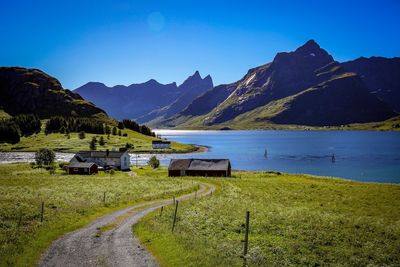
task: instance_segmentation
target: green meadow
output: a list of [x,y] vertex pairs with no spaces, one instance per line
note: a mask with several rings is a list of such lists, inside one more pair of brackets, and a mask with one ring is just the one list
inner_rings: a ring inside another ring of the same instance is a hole
[[102,135],[106,144],[102,146],[97,142],[97,150],[103,150],[124,147],[128,143],[133,144],[134,148],[129,150],[133,152],[165,153],[188,152],[196,150],[195,146],[171,142],[171,149],[156,150],[152,148],[152,141],[157,139],[153,137],[144,135],[128,129],[123,129],[121,134],[125,134],[128,136],[111,135],[103,135],[86,133],[84,139],[79,139],[79,133],[70,133],[68,138],[67,134],[55,133],[46,135],[44,132],[44,123],[42,122],[42,129],[40,133],[25,137],[21,137],[21,141],[16,144],[0,143],[0,151],[36,151],[42,148],[48,148],[56,151],[65,152],[76,152],[82,150],[89,150],[89,144],[94,136],[99,141]]
[[157,258],[162,266],[242,266],[244,227],[246,210],[250,212],[249,252],[246,258],[248,266],[400,266],[400,186],[396,185],[353,182],[341,179],[313,177],[306,175],[294,175],[269,172],[235,172],[234,177],[226,179],[211,179],[203,180],[218,185],[218,191],[211,196],[179,204],[177,225],[174,233],[170,232],[173,213],[173,207],[166,208],[161,219],[157,211],[146,216],[133,230],[143,243]]
[[[68,175],[58,168],[54,173],[42,168],[33,168],[28,164],[0,164],[0,250],[1,266],[33,266],[52,241],[64,234],[86,225],[97,217],[128,206],[154,199],[164,199],[194,191],[200,181],[216,185],[217,189],[212,195],[179,203],[177,222],[175,232],[171,232],[174,206],[165,207],[161,219],[159,210],[149,214],[132,228],[143,244],[153,253],[162,266],[242,266],[244,227],[246,210],[250,210],[249,254],[245,257],[249,266],[400,266],[400,185],[353,182],[341,179],[263,172],[234,172],[232,178],[168,178],[166,168],[154,169],[147,167],[132,167],[132,173],[116,172],[88,176]],[[40,223],[42,202],[44,202],[44,220]]]
[[[170,198],[197,189],[190,180],[179,180],[160,175],[144,175],[149,171],[147,166],[142,171],[143,175],[129,174],[124,172],[104,173],[89,176],[81,175],[66,175],[61,169],[57,169],[53,174],[42,168],[33,168],[28,164],[0,164],[0,266],[34,266],[42,253],[54,240],[66,233],[84,226],[97,217],[125,207],[150,200]],[[44,201],[44,219],[41,223],[41,207]]]

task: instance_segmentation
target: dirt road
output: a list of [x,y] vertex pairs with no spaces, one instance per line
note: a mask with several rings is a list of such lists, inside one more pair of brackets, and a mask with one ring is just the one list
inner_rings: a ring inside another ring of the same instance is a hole
[[[132,226],[147,214],[163,206],[171,204],[173,201],[169,199],[152,201],[123,209],[104,216],[97,219],[85,227],[70,233],[55,241],[47,251],[42,256],[37,266],[133,266],[137,267],[146,266],[157,266],[156,262],[150,253],[145,250],[140,244],[137,238],[132,234]],[[215,187],[211,185],[200,184],[200,188],[197,192],[198,197],[207,195],[214,191]],[[195,193],[191,193],[177,198],[179,200],[186,200],[194,197]]]

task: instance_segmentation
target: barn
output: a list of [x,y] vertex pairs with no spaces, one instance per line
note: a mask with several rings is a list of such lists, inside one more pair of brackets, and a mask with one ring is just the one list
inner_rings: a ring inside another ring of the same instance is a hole
[[87,175],[98,173],[98,168],[97,164],[88,162],[71,162],[66,168],[68,174],[89,174]]
[[217,177],[227,177],[231,176],[231,165],[229,159],[171,159],[168,169],[168,173],[170,177],[183,176],[194,176]]

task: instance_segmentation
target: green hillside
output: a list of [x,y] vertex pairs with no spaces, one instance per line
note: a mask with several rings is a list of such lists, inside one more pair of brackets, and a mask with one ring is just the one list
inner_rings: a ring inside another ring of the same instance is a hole
[[76,152],[82,150],[89,150],[89,144],[94,136],[99,141],[102,135],[105,142],[104,146],[97,144],[97,150],[102,150],[125,147],[127,143],[131,144],[135,147],[129,151],[136,152],[163,153],[186,152],[197,150],[195,146],[171,142],[171,149],[156,150],[152,148],[152,140],[158,140],[156,137],[149,136],[127,129],[122,129],[122,135],[127,133],[127,136],[109,135],[109,140],[107,135],[85,133],[85,139],[79,139],[79,133],[70,133],[68,138],[68,134],[54,133],[46,135],[44,129],[45,121],[42,121],[42,129],[40,133],[31,135],[27,137],[21,137],[20,142],[15,144],[5,143],[0,143],[0,151],[36,151],[42,148],[47,148],[62,152]]

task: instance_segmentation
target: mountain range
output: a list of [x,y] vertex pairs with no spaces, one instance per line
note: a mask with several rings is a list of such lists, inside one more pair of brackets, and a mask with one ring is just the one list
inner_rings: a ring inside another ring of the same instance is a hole
[[212,79],[210,75],[202,78],[197,70],[193,75],[189,77],[179,86],[174,82],[169,84],[162,84],[153,79],[143,83],[126,86],[120,85],[109,87],[102,83],[96,82],[89,82],[73,91],[79,94],[87,100],[92,102],[106,110],[109,115],[118,119],[131,118],[141,122],[166,119],[177,114],[188,105],[197,97],[213,87]]
[[231,84],[225,84],[217,86],[198,97],[182,111],[167,119],[157,122],[156,126],[169,127],[191,127],[223,125],[228,126],[235,125],[239,127],[247,125],[256,125],[261,128],[263,124],[289,124],[319,126],[334,126],[352,123],[362,123],[376,121],[382,121],[398,115],[400,108],[400,58],[361,58],[350,62],[339,63],[312,39],[292,52],[278,53],[272,62],[249,70],[243,78]]

